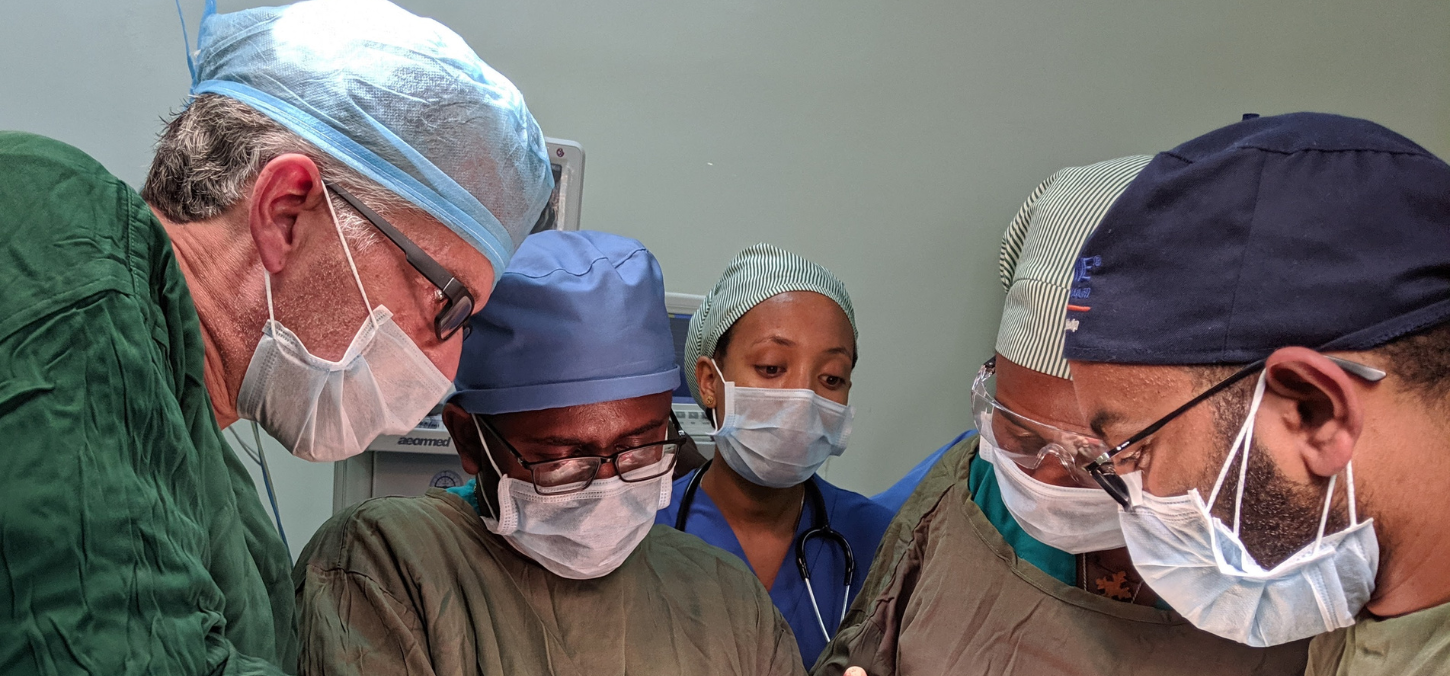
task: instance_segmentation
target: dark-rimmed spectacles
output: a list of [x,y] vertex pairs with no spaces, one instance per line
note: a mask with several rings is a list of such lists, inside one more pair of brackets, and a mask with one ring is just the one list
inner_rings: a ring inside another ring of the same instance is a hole
[[342,188],[334,184],[327,184],[327,187],[349,204],[404,252],[408,263],[437,288],[445,304],[435,317],[434,324],[435,332],[440,341],[446,341],[460,329],[464,329],[466,338],[468,334],[468,321],[473,313],[474,297],[460,281],[385,219]]
[[643,482],[671,473],[676,462],[679,450],[687,440],[672,412],[670,436],[664,440],[624,449],[607,456],[576,456],[544,461],[527,461],[517,450],[484,416],[475,414],[479,425],[500,441],[522,467],[530,472],[535,491],[542,495],[563,495],[580,492],[588,488],[597,477],[600,469],[606,464],[612,464],[616,476],[626,482]]
[[[1114,459],[1123,457],[1125,451],[1159,431],[1166,425],[1198,405],[1244,379],[1265,369],[1267,359],[1261,359],[1248,365],[1194,397],[1177,408],[1105,452],[1085,467],[1093,478],[1113,499],[1126,509],[1131,507],[1131,499],[1127,485],[1114,469]],[[1377,382],[1387,376],[1384,371],[1359,363],[1335,357],[1323,355],[1350,374],[1370,382]]]

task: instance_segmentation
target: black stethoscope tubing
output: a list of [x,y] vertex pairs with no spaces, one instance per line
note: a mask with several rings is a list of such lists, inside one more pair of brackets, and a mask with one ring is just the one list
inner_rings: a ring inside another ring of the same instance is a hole
[[[806,583],[814,607],[815,603],[814,595],[810,588],[810,574],[806,554],[806,543],[813,538],[820,538],[837,543],[844,553],[845,566],[844,585],[847,592],[854,577],[855,563],[853,552],[848,540],[840,533],[831,527],[822,494],[813,477],[805,482],[804,486],[807,497],[812,503],[815,514],[812,527],[798,536],[794,543],[795,562],[802,580]],[[681,496],[675,526],[678,531],[685,532],[689,513],[703,475],[713,461],[713,457],[696,469]],[[825,634],[824,625],[817,605],[816,609],[817,619],[822,622],[822,629]],[[848,598],[842,598],[843,613]]]

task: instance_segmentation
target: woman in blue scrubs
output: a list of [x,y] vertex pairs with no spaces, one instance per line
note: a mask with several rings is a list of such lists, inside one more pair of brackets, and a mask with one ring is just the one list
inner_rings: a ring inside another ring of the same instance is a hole
[[814,474],[826,460],[843,452],[850,434],[853,410],[847,402],[857,355],[854,313],[843,284],[828,269],[768,244],[757,244],[737,254],[692,319],[686,347],[687,378],[692,394],[716,424],[716,454],[709,464],[675,481],[671,506],[658,514],[657,523],[680,528],[738,556],[754,571],[793,630],[805,665],[810,667],[823,650],[865,578],[877,546],[893,514],[862,495],[833,486]]

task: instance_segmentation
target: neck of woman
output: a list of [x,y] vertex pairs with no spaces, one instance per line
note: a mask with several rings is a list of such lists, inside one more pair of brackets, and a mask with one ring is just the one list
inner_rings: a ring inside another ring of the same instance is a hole
[[804,492],[804,484],[783,488],[775,488],[757,485],[739,475],[726,463],[721,460],[711,463],[701,481],[701,488],[710,497],[727,521],[732,524],[773,529],[786,528],[793,533],[802,511]]

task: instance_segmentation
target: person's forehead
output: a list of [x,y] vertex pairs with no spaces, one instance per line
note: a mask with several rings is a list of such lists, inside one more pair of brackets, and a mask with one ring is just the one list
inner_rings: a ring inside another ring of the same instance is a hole
[[1079,432],[1086,432],[1087,428],[1078,405],[1072,381],[1038,372],[1019,365],[999,355],[996,361],[996,397],[998,401],[1012,411],[1036,421]]
[[1134,431],[1166,414],[1193,396],[1194,381],[1184,369],[1174,366],[1121,364],[1071,361],[1075,393],[1085,422],[1098,434],[1108,436],[1124,433],[1124,427]]
[[848,317],[838,304],[825,295],[810,291],[791,291],[775,295],[755,305],[735,322],[732,329],[737,339],[745,343],[777,337],[796,343],[827,343],[848,346],[854,345],[854,337]]
[[670,411],[670,392],[629,399],[539,410],[494,415],[494,424],[503,433],[510,436],[543,438],[548,437],[583,439],[610,438],[667,421]]
[[468,243],[452,230],[424,212],[416,210],[410,210],[386,216],[401,232],[458,279],[476,297],[486,297],[493,287],[495,276],[490,260],[480,251]]

